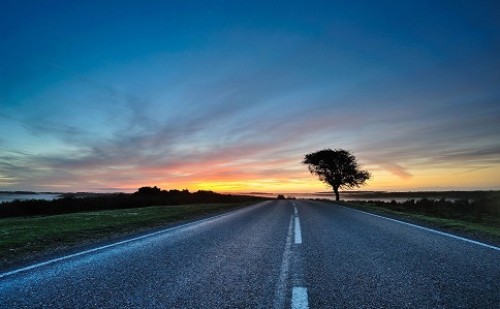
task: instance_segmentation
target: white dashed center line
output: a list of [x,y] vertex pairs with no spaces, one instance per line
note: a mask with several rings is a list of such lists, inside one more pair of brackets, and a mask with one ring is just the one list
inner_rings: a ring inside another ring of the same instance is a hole
[[293,287],[292,291],[292,295],[291,308],[294,309],[307,309],[309,308],[308,301],[307,288],[301,287]]
[[300,223],[298,212],[298,210],[295,204],[296,203],[293,203],[294,207],[294,223],[295,221],[294,228],[294,244],[302,244],[302,237]]
[[[308,300],[307,288],[299,286],[292,287],[292,291],[291,308],[294,309],[309,309]],[[293,202],[294,208],[294,244],[298,245],[302,243],[302,236],[299,216],[297,206]]]
[[303,271],[302,267],[301,246],[292,246],[291,240],[292,236],[292,228],[293,226],[294,245],[302,245],[302,236],[300,222],[297,205],[293,202],[292,203],[294,209],[293,214],[290,219],[282,261],[282,266],[275,293],[273,308],[276,309],[284,309],[286,301],[285,301],[287,286],[292,288],[291,299],[290,303],[292,309],[309,309],[307,288],[304,287],[305,284],[302,273]]

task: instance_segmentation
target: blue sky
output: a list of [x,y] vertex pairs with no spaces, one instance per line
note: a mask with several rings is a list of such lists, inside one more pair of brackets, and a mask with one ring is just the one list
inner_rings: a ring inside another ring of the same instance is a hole
[[219,191],[316,191],[326,189],[299,163],[306,153],[325,148],[350,149],[374,176],[367,188],[380,190],[433,189],[500,189],[500,7],[496,1],[185,1],[2,1],[0,10],[0,190],[79,191],[127,191],[146,184],[170,188],[211,189]]

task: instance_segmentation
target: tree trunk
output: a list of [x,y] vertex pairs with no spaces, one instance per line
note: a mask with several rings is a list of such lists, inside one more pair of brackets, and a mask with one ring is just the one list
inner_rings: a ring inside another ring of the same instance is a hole
[[340,188],[336,187],[333,187],[334,192],[336,197],[336,201],[339,201],[340,199],[339,191],[338,189]]

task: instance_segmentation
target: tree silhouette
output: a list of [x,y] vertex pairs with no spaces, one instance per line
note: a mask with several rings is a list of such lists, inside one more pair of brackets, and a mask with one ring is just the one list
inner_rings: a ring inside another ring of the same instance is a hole
[[319,180],[326,183],[332,187],[335,193],[337,202],[340,199],[339,188],[349,188],[358,187],[364,184],[371,176],[369,172],[364,170],[359,170],[358,167],[355,156],[348,151],[340,149],[332,150],[328,148],[305,155],[305,160],[301,163],[308,165],[309,171],[318,176]]
[[137,195],[158,195],[162,193],[162,190],[156,186],[152,187],[146,186],[138,189],[135,193]]

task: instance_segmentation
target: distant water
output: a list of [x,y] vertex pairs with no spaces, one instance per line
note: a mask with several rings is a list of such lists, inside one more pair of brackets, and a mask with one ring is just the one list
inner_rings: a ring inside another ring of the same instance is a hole
[[[368,195],[356,193],[344,192],[343,194],[341,191],[340,199],[344,201],[378,201],[389,202],[393,201],[400,202],[404,202],[411,199],[415,200],[419,200],[424,197],[417,195],[406,194],[405,196],[394,196],[374,195],[372,194]],[[284,193],[283,195],[288,198],[307,199],[320,199],[335,200],[335,196],[334,193]],[[278,194],[276,193],[245,193],[245,194],[263,197],[276,198]],[[430,196],[424,196],[429,199],[433,199],[437,200],[441,198],[446,198],[446,200],[453,201],[459,199],[454,197],[446,196],[439,196],[434,195]]]
[[[386,202],[391,202],[393,199],[397,202],[404,202],[410,199],[418,200],[422,198],[417,197],[394,197],[390,198],[380,197],[368,197],[352,195],[344,193],[344,194],[340,193],[340,199],[344,201],[365,201],[374,200]],[[322,199],[335,200],[336,198],[334,194],[317,194],[311,193],[313,194],[291,194],[289,195],[285,194],[285,196],[290,197],[294,197],[298,199]]]
[[[394,197],[390,198],[380,197],[368,197],[352,195],[344,193],[344,194],[340,193],[340,199],[344,201],[365,201],[374,200],[386,202],[391,202],[393,199],[397,202],[404,202],[410,199],[418,200],[422,198],[417,197]],[[334,194],[317,194],[311,193],[313,194],[291,194],[289,195],[285,194],[285,196],[290,197],[294,197],[298,199],[322,199],[335,200],[336,198]]]
[[43,193],[36,193],[32,194],[20,193],[0,193],[0,203],[5,202],[10,202],[16,200],[33,200],[31,199],[40,200],[53,200],[59,197],[60,195],[61,194]]

